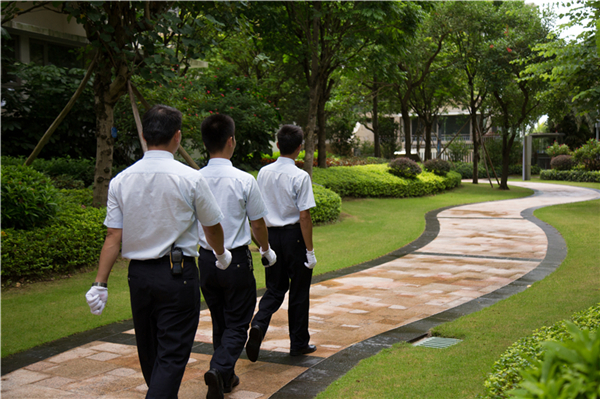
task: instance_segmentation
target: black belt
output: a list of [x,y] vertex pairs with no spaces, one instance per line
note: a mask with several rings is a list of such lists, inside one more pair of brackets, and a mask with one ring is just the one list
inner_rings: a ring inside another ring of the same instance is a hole
[[[248,252],[248,246],[246,245],[238,247],[229,250],[232,254],[240,252],[246,253],[247,250]],[[203,251],[213,253],[213,251],[212,250],[208,250],[201,247],[200,246],[200,250]]]
[[291,224],[283,226],[273,226],[267,228],[270,230],[289,230],[296,229],[300,228],[300,223],[294,223],[296,224]]
[[[160,258],[143,260],[135,260],[138,262],[169,262],[170,264],[170,255],[166,255]],[[183,257],[184,261],[190,261],[195,263],[195,257],[185,256]]]

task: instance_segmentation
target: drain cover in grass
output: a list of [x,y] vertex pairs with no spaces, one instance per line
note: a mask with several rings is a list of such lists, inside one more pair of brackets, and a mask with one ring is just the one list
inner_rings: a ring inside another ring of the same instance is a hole
[[462,341],[458,339],[448,338],[434,337],[430,337],[419,341],[413,344],[413,346],[418,346],[432,348],[446,348],[455,344],[456,344]]

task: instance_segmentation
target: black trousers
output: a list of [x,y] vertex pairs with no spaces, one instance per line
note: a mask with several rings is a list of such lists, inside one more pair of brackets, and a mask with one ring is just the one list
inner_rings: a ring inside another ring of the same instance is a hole
[[265,335],[272,316],[280,307],[285,297],[286,293],[289,289],[288,320],[291,351],[303,348],[309,344],[310,338],[308,330],[309,320],[309,299],[312,274],[312,269],[308,269],[303,263],[307,261],[306,254],[306,248],[300,226],[291,229],[277,228],[269,228],[269,245],[275,252],[277,256],[277,263],[265,269],[266,287],[267,289],[259,304],[259,309],[253,320],[251,325],[258,325]]
[[231,250],[232,256],[232,262],[226,270],[220,270],[215,265],[216,258],[212,252],[201,248],[199,262],[201,289],[211,314],[213,333],[213,345],[214,351],[209,367],[219,370],[223,378],[224,384],[228,387],[234,374],[235,365],[246,343],[249,325],[256,305],[256,283],[253,272],[252,255],[247,247],[240,248]]
[[149,389],[145,398],[176,398],[191,351],[199,320],[200,304],[199,277],[194,258],[185,257],[182,276],[171,276],[169,257],[164,257],[160,259],[140,261],[131,259],[128,276],[132,311],[139,358],[144,378]]

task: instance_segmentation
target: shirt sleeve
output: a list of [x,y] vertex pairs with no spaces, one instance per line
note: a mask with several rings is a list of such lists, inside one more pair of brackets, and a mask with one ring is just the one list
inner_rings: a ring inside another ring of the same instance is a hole
[[312,208],[316,206],[312,187],[312,183],[309,175],[306,173],[302,175],[297,193],[297,206],[299,211],[303,211]]
[[123,214],[118,202],[116,198],[115,191],[115,184],[112,184],[116,181],[114,180],[109,183],[108,197],[107,202],[107,213],[106,217],[104,221],[104,225],[109,228],[123,229]]
[[250,182],[248,192],[247,202],[246,206],[246,210],[248,217],[251,221],[254,221],[264,217],[268,212],[257,182],[252,176],[249,180]]
[[217,202],[206,181],[199,172],[198,174],[199,178],[197,182],[194,202],[197,218],[201,225],[206,226],[213,226],[222,221],[224,217]]

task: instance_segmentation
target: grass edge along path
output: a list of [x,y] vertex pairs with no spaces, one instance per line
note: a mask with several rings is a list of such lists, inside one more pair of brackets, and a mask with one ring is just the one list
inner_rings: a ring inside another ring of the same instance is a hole
[[[557,270],[521,293],[512,296],[480,311],[433,328],[432,335],[462,339],[463,342],[445,349],[436,349],[416,347],[406,343],[399,344],[363,361],[319,395],[318,399],[343,398],[425,398],[429,399],[482,398],[485,393],[484,382],[494,363],[511,344],[542,326],[549,326],[560,320],[569,319],[574,313],[586,309],[600,301],[600,271],[597,266],[600,255],[598,240],[600,229],[600,200],[552,206],[536,210],[533,215],[556,228],[564,238],[568,249],[567,257]],[[571,183],[578,186],[600,189],[600,183],[595,185]]]
[[[342,204],[341,222],[314,227],[314,242],[318,263],[314,272],[315,276],[371,260],[395,250],[417,239],[425,229],[425,213],[442,207],[469,203],[523,197],[531,194],[531,190],[515,187],[509,191],[500,191],[483,184],[475,185],[468,183],[442,194],[424,197],[373,199],[345,199]],[[37,283],[16,289],[5,290],[2,294],[2,358],[70,335],[131,318],[126,261],[119,261],[113,269],[109,283],[109,296],[107,306],[100,317],[90,314],[84,296],[96,274],[95,268],[89,272],[76,274],[68,279]],[[255,275],[258,288],[264,287],[264,270],[260,265],[259,255],[255,251]]]

